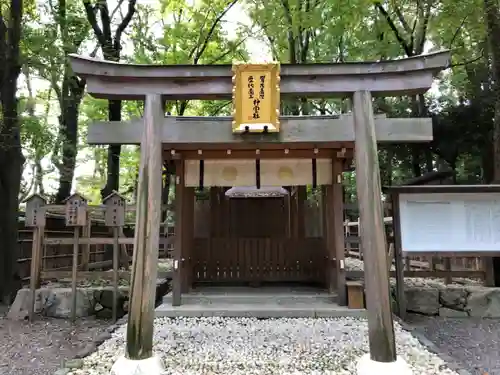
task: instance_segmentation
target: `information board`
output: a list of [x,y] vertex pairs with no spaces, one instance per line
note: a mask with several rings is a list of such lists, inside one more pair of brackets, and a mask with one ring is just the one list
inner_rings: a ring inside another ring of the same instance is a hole
[[493,193],[447,193],[399,194],[400,216],[402,251],[407,252],[435,252],[444,251],[449,252],[500,251],[500,193]]

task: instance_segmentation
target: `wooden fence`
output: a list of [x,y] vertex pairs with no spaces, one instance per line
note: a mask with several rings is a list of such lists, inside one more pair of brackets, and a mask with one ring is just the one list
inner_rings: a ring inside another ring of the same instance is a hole
[[[55,238],[63,238],[72,239],[74,235],[73,229],[66,226],[64,215],[51,213],[47,213],[44,233],[46,240],[42,247],[42,269],[45,271],[60,271],[71,270],[73,253],[73,248],[72,244],[66,244],[52,243],[51,240]],[[111,267],[112,255],[112,250],[104,244],[87,244],[81,246],[81,251],[79,255],[79,263],[82,270],[105,269]],[[21,214],[19,219],[18,242],[19,243],[18,252],[19,275],[24,282],[28,282],[30,275],[31,260],[34,228],[25,227],[24,214]],[[105,226],[102,220],[89,220],[88,226],[82,229],[82,237],[108,238],[111,234],[109,228]],[[133,236],[133,229],[130,227],[125,227],[124,232],[126,236]]]
[[[444,278],[446,283],[451,283],[453,278],[463,278],[478,279],[487,282],[487,273],[485,257],[440,257],[432,256],[428,257],[420,256],[406,256],[404,264],[404,277],[410,277],[433,278]],[[346,257],[356,258],[363,261],[363,254],[359,244],[359,221],[345,223],[346,249]],[[384,220],[387,234],[388,246],[392,243],[392,217],[386,217]],[[390,261],[394,262],[392,256]]]

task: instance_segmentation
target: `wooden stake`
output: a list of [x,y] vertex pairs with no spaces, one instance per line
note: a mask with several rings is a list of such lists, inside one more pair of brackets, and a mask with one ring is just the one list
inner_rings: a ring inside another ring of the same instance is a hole
[[378,362],[396,362],[396,354],[394,332],[389,293],[389,277],[387,265],[386,237],[384,229],[381,184],[372,103],[372,97],[369,91],[354,92],[353,99],[354,125],[355,131],[355,151],[356,181],[360,215],[360,235],[364,258],[364,271],[367,301],[370,355],[371,359]]
[[118,279],[119,253],[120,249],[119,238],[119,233],[120,227],[113,227],[113,236],[114,240],[113,247],[113,295],[112,314],[112,318],[115,323],[117,319],[117,313],[118,291]]
[[74,228],[73,257],[72,262],[72,306],[71,317],[73,322],[77,321],[76,320],[77,295],[77,281],[78,261],[79,243],[80,227],[76,226]]
[[40,285],[40,267],[41,263],[42,241],[44,231],[44,227],[34,227],[33,230],[32,255],[31,260],[30,289],[30,304],[28,314],[30,323],[34,318],[35,307],[36,301],[36,290]]
[[126,358],[133,360],[140,360],[152,357],[153,351],[154,304],[156,289],[158,255],[161,213],[162,167],[161,137],[159,132],[164,116],[163,103],[161,95],[146,95],[144,118],[143,136],[141,144],[141,160],[137,201],[137,207],[134,246],[129,304],[129,310],[127,331]]

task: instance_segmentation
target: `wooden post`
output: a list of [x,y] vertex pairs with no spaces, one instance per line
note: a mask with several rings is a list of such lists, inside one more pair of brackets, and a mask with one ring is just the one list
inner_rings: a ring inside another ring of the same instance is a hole
[[333,226],[336,266],[336,281],[339,305],[343,306],[347,306],[346,282],[345,259],[345,245],[343,221],[343,197],[342,180],[343,166],[341,160],[335,157],[332,161],[332,199],[331,203],[333,206]]
[[77,281],[78,261],[79,243],[80,227],[76,226],[74,228],[73,257],[72,260],[72,305],[71,318],[74,323],[76,320],[77,295]]
[[30,303],[28,313],[30,323],[33,321],[34,317],[36,298],[36,291],[40,286],[40,273],[41,269],[42,247],[45,223],[45,209],[44,207],[47,203],[46,199],[36,193],[25,200],[26,205],[25,216],[25,226],[33,228],[32,252],[31,259],[30,284]]
[[31,263],[30,288],[30,296],[29,317],[29,321],[32,322],[34,318],[35,307],[36,301],[36,291],[40,286],[41,257],[42,249],[42,245],[44,233],[44,226],[38,226],[33,228],[32,256]]
[[383,216],[381,184],[372,103],[372,97],[370,91],[358,91],[353,94],[353,103],[355,138],[355,158],[357,195],[359,203],[360,221],[360,236],[364,259],[364,270],[367,302],[369,334],[370,358],[377,362],[396,362],[396,353],[394,331],[391,309],[389,290],[389,277],[387,265],[386,237]]
[[66,225],[74,228],[73,250],[72,265],[72,304],[71,319],[74,323],[76,320],[77,294],[77,278],[78,268],[79,242],[81,227],[85,227],[87,224],[87,199],[78,193],[74,193],[65,200],[65,217]]
[[136,220],[129,305],[126,350],[126,358],[133,360],[139,360],[151,358],[153,354],[154,307],[156,290],[158,256],[161,214],[162,168],[162,157],[160,127],[164,118],[163,101],[160,95],[146,95],[143,134],[141,145],[141,159],[136,210]]
[[406,299],[404,291],[404,269],[405,265],[402,250],[401,228],[400,219],[400,213],[399,194],[394,192],[391,196],[392,204],[393,229],[394,245],[395,270],[396,272],[396,295],[398,310],[398,316],[402,319],[406,319]]
[[185,170],[185,165],[184,160],[178,160],[176,167],[175,203],[175,233],[174,258],[173,256],[174,261],[172,285],[172,306],[181,306],[181,301],[183,270],[182,261],[183,247],[185,243],[184,212],[184,196],[185,190],[184,186]]
[[120,246],[119,241],[120,233],[125,223],[125,213],[126,199],[115,191],[114,191],[102,200],[105,206],[105,223],[107,227],[112,227],[113,235],[113,292],[112,315],[113,321],[117,320],[118,285],[118,276],[119,258]]
[[113,227],[113,295],[112,314],[112,318],[115,323],[117,319],[117,313],[118,291],[118,273],[119,253],[120,249],[119,238],[119,227]]
[[494,271],[493,264],[493,258],[491,257],[485,257],[481,259],[481,266],[484,272],[484,279],[483,281],[485,286],[492,287],[496,286],[495,285]]
[[[86,243],[82,246],[81,265],[81,270],[86,271],[88,271],[89,264],[90,258],[90,243]],[[83,227],[83,230],[82,237],[87,239],[91,238],[91,234],[92,220],[90,220],[90,217],[87,217],[87,223],[85,227]]]

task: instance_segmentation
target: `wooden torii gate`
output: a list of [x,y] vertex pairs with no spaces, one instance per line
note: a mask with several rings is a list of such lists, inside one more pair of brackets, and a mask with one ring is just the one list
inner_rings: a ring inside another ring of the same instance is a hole
[[[450,53],[445,51],[395,61],[328,64],[281,65],[280,91],[283,97],[348,97],[352,99],[353,115],[336,117],[331,116],[285,117],[280,118],[280,132],[273,134],[252,135],[251,141],[243,135],[232,134],[231,118],[192,118],[165,117],[164,104],[166,100],[183,100],[232,99],[232,72],[231,65],[190,65],[156,66],[122,64],[75,56],[70,57],[73,72],[87,79],[87,91],[96,98],[145,101],[144,118],[119,123],[99,122],[89,126],[88,143],[93,144],[141,144],[141,157],[130,303],[128,322],[126,356],[119,359],[112,370],[116,375],[133,374],[159,375],[162,363],[153,354],[153,335],[154,301],[161,209],[162,152],[172,148],[194,153],[200,146],[217,148],[243,149],[250,142],[259,142],[263,149],[272,149],[281,144],[299,145],[312,142],[318,148],[340,149],[354,149],[361,230],[361,242],[365,248],[365,275],[368,314],[370,355],[360,359],[358,374],[372,373],[375,365],[385,374],[405,374],[407,370],[396,355],[393,324],[391,312],[385,237],[381,199],[381,186],[376,142],[426,142],[432,140],[432,124],[429,118],[407,119],[392,119],[374,116],[372,105],[372,96],[391,96],[414,95],[426,92],[431,86],[435,75],[449,65]],[[337,264],[338,269],[342,269],[344,264]]]

